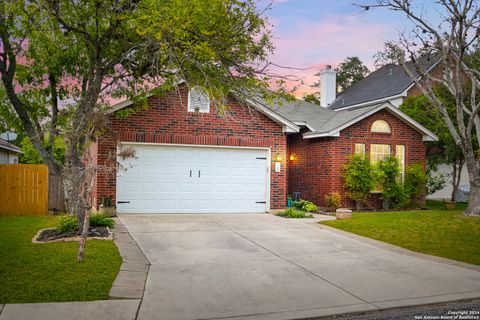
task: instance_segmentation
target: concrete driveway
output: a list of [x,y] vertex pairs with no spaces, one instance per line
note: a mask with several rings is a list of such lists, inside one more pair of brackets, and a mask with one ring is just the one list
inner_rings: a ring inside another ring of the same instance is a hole
[[310,221],[285,219],[266,214],[249,214],[209,215],[121,215],[120,218],[151,263],[145,291],[137,319],[293,319],[349,312],[371,310],[410,305],[480,297],[480,272],[413,256],[401,254],[321,228]]

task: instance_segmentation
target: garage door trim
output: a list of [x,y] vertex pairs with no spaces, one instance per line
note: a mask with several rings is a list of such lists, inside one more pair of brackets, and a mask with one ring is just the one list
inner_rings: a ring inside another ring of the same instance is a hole
[[[120,141],[117,146],[117,157],[119,152],[122,145],[143,145],[150,146],[183,147],[200,148],[204,148],[235,149],[239,149],[260,150],[267,151],[267,163],[266,196],[266,212],[270,212],[271,192],[271,147],[260,147],[238,146],[214,145],[183,144],[163,143],[137,142]],[[118,198],[118,182],[116,177],[116,198]]]

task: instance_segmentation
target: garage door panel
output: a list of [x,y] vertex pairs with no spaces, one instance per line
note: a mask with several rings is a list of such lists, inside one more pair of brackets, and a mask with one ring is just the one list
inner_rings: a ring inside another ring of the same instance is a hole
[[258,158],[267,158],[267,150],[260,150],[225,148],[192,147],[157,145],[131,145],[136,151],[136,158],[126,160],[118,159],[123,165],[131,167],[124,172],[119,172],[117,176],[117,200],[122,201],[129,201],[129,203],[118,203],[117,209],[118,213],[157,213],[262,212],[266,212],[266,204],[257,202],[265,202],[268,178],[267,161]]
[[176,164],[162,164],[158,166],[157,165],[157,169],[159,166],[160,170],[160,175],[163,176],[175,176],[177,172],[177,167],[174,165]]

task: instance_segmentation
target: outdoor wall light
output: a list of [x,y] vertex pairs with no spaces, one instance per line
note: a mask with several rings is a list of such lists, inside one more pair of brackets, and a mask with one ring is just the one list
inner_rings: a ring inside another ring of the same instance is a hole
[[282,159],[281,155],[278,153],[277,153],[275,157],[276,161],[281,161]]
[[297,155],[295,153],[291,153],[289,159],[290,161],[294,161],[297,160]]

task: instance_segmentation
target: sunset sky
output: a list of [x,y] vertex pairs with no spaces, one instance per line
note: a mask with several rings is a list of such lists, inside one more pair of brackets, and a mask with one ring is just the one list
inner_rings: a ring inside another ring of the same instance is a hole
[[[366,4],[375,2],[371,0],[274,0],[271,10],[266,13],[273,28],[273,41],[276,48],[275,53],[272,57],[272,62],[284,66],[309,69],[301,71],[286,70],[280,71],[299,76],[307,83],[299,88],[297,95],[301,96],[302,92],[315,90],[308,86],[318,80],[314,75],[328,63],[335,67],[348,56],[358,56],[372,71],[373,67],[373,55],[382,49],[385,41],[396,39],[399,31],[410,29],[410,22],[399,13],[383,9],[372,9],[366,12],[353,5],[352,2]],[[422,6],[432,17],[438,15],[430,0],[416,0],[417,7]],[[259,0],[260,8],[263,0]]]

